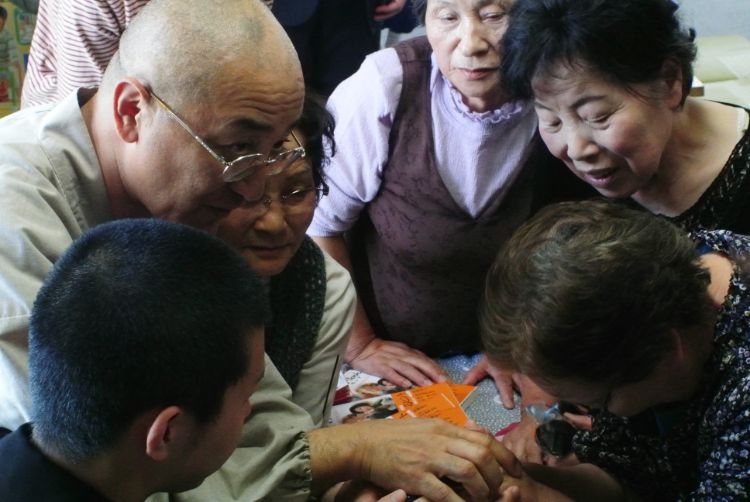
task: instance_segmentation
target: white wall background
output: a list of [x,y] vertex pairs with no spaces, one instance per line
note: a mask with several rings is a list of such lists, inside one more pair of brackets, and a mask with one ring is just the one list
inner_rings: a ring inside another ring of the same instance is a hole
[[739,34],[750,40],[750,0],[678,0],[683,23],[696,29],[697,36],[707,36]]

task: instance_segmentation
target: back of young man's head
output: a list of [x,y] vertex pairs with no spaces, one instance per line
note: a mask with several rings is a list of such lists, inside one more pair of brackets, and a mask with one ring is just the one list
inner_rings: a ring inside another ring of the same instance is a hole
[[76,241],[57,262],[40,290],[34,305],[30,327],[29,367],[35,437],[47,448],[73,462],[85,461],[114,444],[140,413],[177,405],[192,415],[198,424],[210,422],[220,411],[225,391],[248,372],[248,335],[264,325],[269,313],[261,283],[242,258],[221,241],[199,230],[154,219],[114,221],[94,228]]

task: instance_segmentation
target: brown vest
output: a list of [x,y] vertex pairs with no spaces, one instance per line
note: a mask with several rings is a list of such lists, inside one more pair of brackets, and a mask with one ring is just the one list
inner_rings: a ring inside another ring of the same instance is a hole
[[[479,350],[478,326],[476,313],[487,269],[504,241],[530,213],[532,195],[531,170],[525,169],[503,201],[496,202],[477,218],[473,218],[457,205],[442,180],[436,168],[432,130],[430,83],[430,46],[423,37],[397,45],[396,50],[404,70],[403,87],[389,139],[389,157],[378,196],[367,206],[366,214],[352,235],[353,258],[355,262],[355,280],[369,317],[380,337],[403,342],[434,357],[452,353],[474,352]],[[467,164],[467,171],[475,167]]]

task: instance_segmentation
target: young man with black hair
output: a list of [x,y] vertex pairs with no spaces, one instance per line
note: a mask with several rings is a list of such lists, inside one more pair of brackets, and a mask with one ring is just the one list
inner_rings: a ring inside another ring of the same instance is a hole
[[32,420],[0,441],[0,499],[5,501],[52,500],[142,500],[155,491],[190,489],[200,484],[206,476],[218,469],[233,451],[251,409],[249,400],[264,371],[263,330],[269,311],[260,280],[231,248],[203,231],[154,219],[125,219],[99,226],[80,237],[56,263],[37,296],[31,316],[29,356]]

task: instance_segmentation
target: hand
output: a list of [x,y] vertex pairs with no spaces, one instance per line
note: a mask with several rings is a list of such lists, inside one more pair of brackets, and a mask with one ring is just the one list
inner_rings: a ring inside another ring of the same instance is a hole
[[333,501],[334,502],[406,502],[407,496],[406,492],[400,489],[387,493],[382,489],[368,482],[354,480],[341,483],[330,490],[327,493],[322,499],[325,502]]
[[506,477],[500,489],[501,495],[500,502],[573,502],[573,500],[566,495],[540,482],[533,479],[528,473],[525,472],[520,478]]
[[504,478],[504,473],[519,477],[522,473],[521,465],[509,450],[487,433],[455,426],[441,420],[412,418],[405,420],[379,420],[312,430],[307,434],[310,441],[313,483],[321,483],[321,477],[331,481],[331,473],[351,479],[364,479],[390,490],[402,488],[407,493],[423,496],[435,502],[457,502],[464,500],[448,485],[452,482],[459,484],[471,501],[495,500],[499,495],[498,489]]
[[509,432],[503,437],[502,442],[508,449],[512,451],[519,460],[538,463],[542,463],[544,458],[543,452],[537,442],[535,434],[538,424],[534,417],[523,411],[519,425]]
[[591,415],[583,414],[576,414],[567,412],[562,415],[569,422],[576,428],[582,430],[591,430],[593,425]]
[[369,374],[385,378],[396,385],[406,388],[415,385],[427,385],[447,380],[448,376],[438,364],[419,350],[413,349],[400,342],[388,341],[373,337],[359,352],[356,356],[347,361],[353,368]]
[[496,367],[492,365],[484,353],[477,364],[467,372],[462,383],[470,385],[474,385],[487,376],[490,376],[494,381],[503,405],[507,409],[512,409],[515,407],[514,392],[516,385],[515,380],[517,373],[513,371]]
[[516,486],[508,486],[505,488],[501,488],[501,497],[498,502],[521,502],[521,494],[520,489]]
[[400,489],[398,489],[380,498],[377,502],[405,502],[407,498],[406,492]]
[[382,5],[377,6],[374,11],[373,19],[377,22],[381,22],[389,18],[394,16],[400,12],[404,7],[406,0],[391,0],[390,2]]
[[581,464],[581,463],[575,453],[571,453],[567,455],[562,457],[557,457],[549,455],[546,455],[543,461],[544,465],[556,467],[568,467]]
[[402,487],[409,493],[422,495],[433,501],[451,500],[461,500],[445,481],[450,480],[461,485],[461,489],[474,501],[482,501],[498,497],[497,488],[503,480],[503,471],[517,475],[521,474],[520,464],[512,454],[489,434],[475,426],[471,429],[457,427],[440,420],[410,419],[402,421],[380,421],[375,423],[383,427],[377,431],[371,429],[366,432],[374,443],[370,449],[363,451],[366,465],[365,472],[371,472],[373,476],[372,482],[387,488]]

